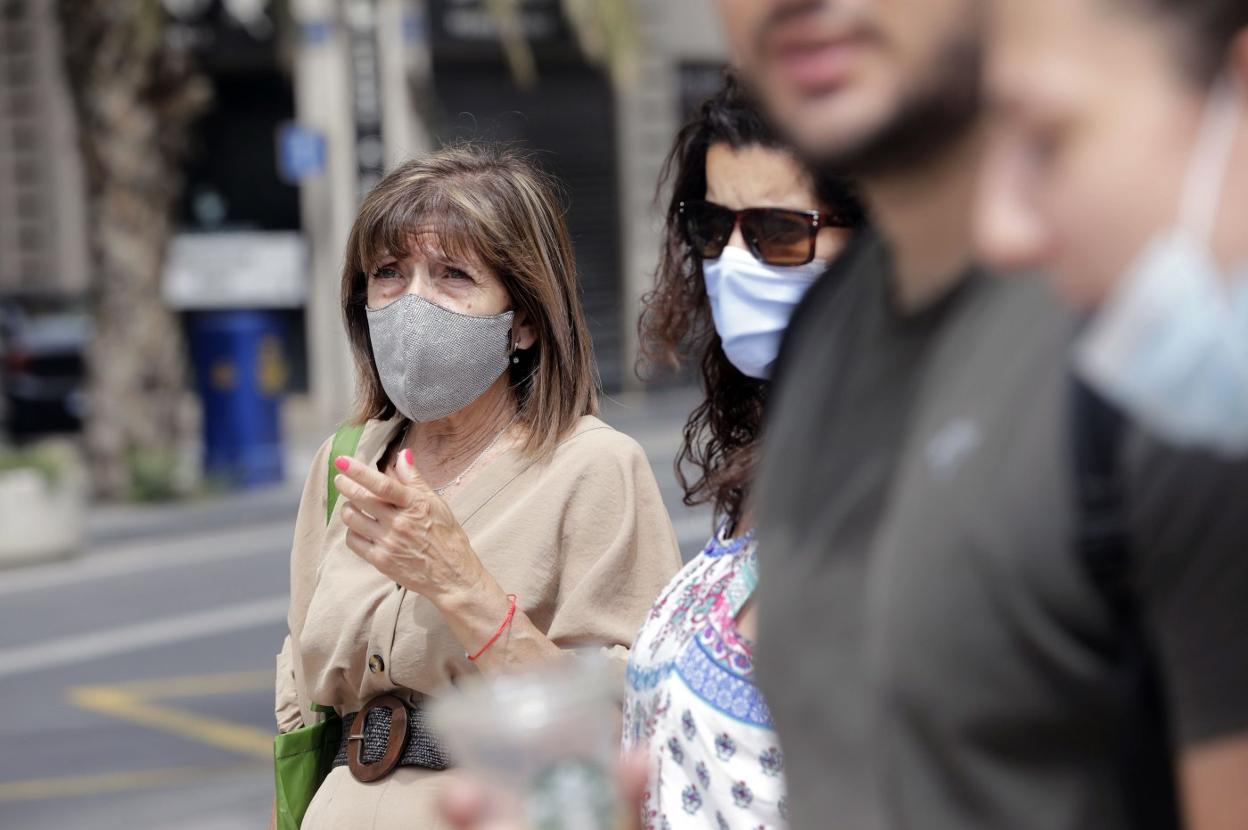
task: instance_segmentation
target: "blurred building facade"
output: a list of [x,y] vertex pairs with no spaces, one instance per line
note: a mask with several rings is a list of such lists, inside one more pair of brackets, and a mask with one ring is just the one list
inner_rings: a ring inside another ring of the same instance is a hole
[[71,100],[66,87],[53,0],[6,0],[0,9],[0,297],[17,297],[36,302],[72,301],[87,289],[87,263],[82,170],[77,149]]
[[[566,187],[571,227],[602,380],[608,390],[635,387],[636,316],[657,259],[661,211],[653,201],[663,160],[684,117],[717,83],[724,56],[711,0],[633,0],[641,46],[636,84],[615,89],[601,70],[585,62],[556,0],[522,0],[520,22],[536,57],[538,85],[525,91],[510,76],[485,0],[163,0],[175,23],[170,33],[195,49],[217,92],[214,110],[199,126],[196,159],[188,167],[179,234],[171,249],[167,293],[170,303],[182,310],[236,305],[279,309],[288,321],[295,392],[302,393],[316,424],[328,425],[344,417],[351,398],[351,368],[337,305],[342,251],[360,196],[388,167],[450,139],[508,140],[527,146]],[[50,295],[68,302],[84,295],[88,282],[81,173],[51,0],[4,0],[0,36],[0,298]]]

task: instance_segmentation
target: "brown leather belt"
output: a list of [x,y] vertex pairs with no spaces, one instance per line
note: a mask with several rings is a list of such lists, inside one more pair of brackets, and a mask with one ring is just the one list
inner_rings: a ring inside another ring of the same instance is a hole
[[389,693],[372,698],[358,713],[349,713],[343,717],[343,736],[333,766],[347,765],[356,780],[367,783],[386,777],[398,766],[416,766],[432,770],[443,770],[451,766],[450,760],[437,742],[427,725],[423,711]]

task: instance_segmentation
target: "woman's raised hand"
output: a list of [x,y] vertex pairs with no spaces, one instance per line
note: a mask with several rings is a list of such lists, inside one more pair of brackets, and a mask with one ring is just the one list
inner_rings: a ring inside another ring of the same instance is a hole
[[334,462],[340,474],[334,479],[339,492],[346,501],[341,508],[341,516],[348,529],[346,543],[348,548],[400,585],[425,596],[439,606],[478,588],[485,576],[483,567],[472,549],[467,536],[442,498],[427,485],[415,468],[410,450],[403,449],[396,463],[394,476],[389,476],[353,458],[340,456]]
[[334,460],[340,474],[334,480],[344,500],[341,516],[348,529],[346,540],[348,548],[394,582],[429,599],[439,610],[467,654],[479,654],[504,621],[507,636],[474,661],[478,669],[488,671],[558,657],[562,652],[521,612],[509,613],[511,599],[480,561],[448,505],[422,480],[413,463],[410,451],[402,451],[393,476],[384,474],[367,464],[345,456]]

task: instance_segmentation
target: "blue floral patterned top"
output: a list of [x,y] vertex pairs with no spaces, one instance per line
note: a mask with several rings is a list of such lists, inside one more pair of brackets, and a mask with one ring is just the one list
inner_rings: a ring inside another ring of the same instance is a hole
[[752,532],[738,539],[724,540],[722,528],[699,555],[687,564],[661,594],[634,642],[628,666],[623,739],[625,750],[644,749],[650,758],[650,775],[643,806],[645,828],[781,828],[786,826],[782,755],[769,711],[753,678],[753,644],[738,632],[735,619],[757,585],[757,546]]

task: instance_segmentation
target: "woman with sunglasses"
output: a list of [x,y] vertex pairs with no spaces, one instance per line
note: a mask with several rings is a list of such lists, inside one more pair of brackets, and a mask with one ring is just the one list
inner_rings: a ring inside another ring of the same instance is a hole
[[765,401],[782,334],[796,305],[863,221],[858,202],[843,183],[815,181],[765,123],[731,77],[722,90],[703,104],[698,116],[681,131],[665,165],[662,183],[673,183],[656,288],[647,298],[640,328],[648,359],[677,368],[686,359],[698,363],[706,398],[688,419],[676,468],[687,505],[713,503],[718,528],[704,550],[664,589],[635,641],[628,668],[624,733],[625,749],[648,755],[649,777],[641,814],[644,827],[784,827],[783,759],[767,708],[753,679],[754,590],[757,552],[749,500]]

